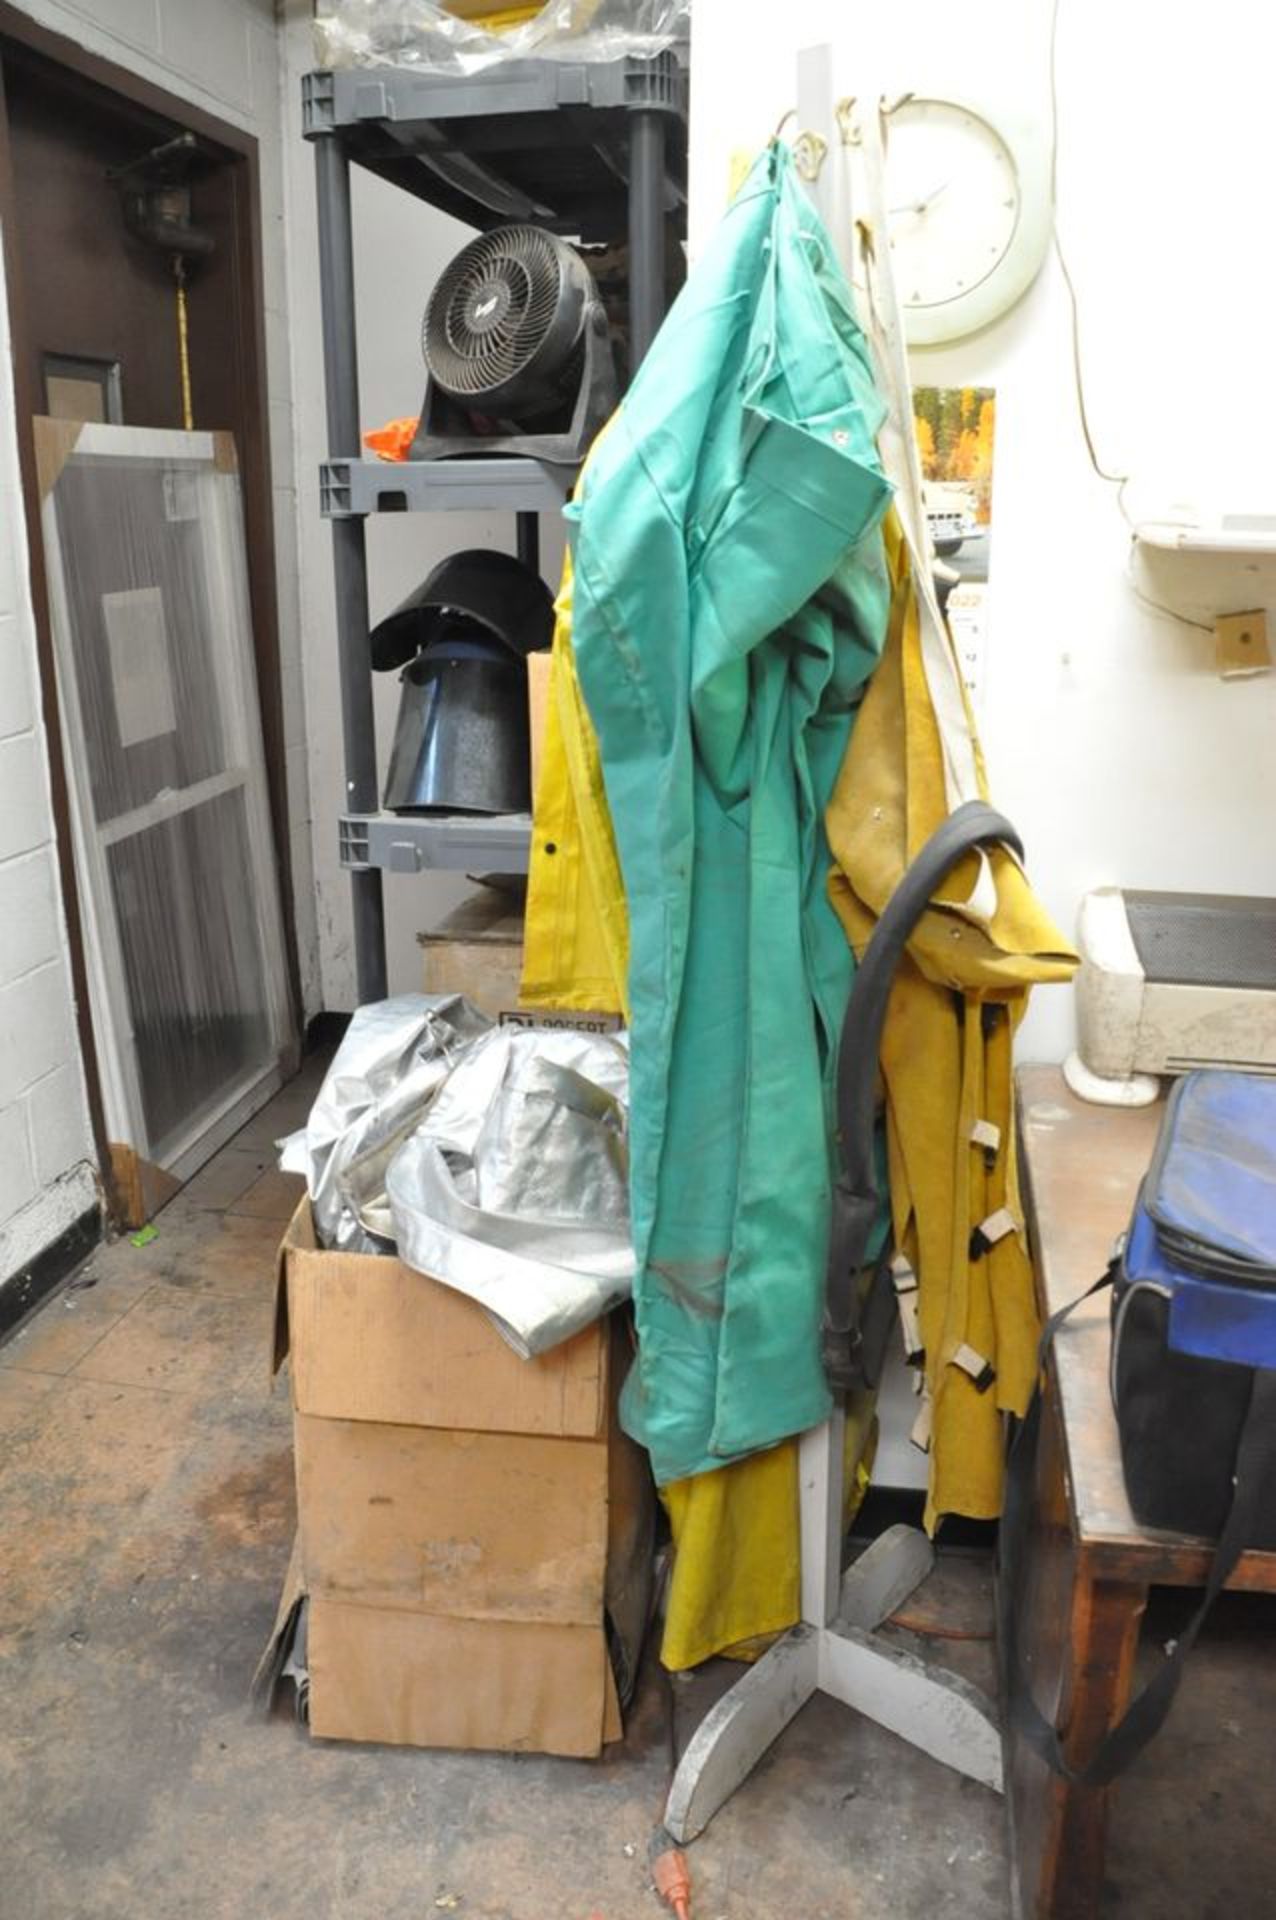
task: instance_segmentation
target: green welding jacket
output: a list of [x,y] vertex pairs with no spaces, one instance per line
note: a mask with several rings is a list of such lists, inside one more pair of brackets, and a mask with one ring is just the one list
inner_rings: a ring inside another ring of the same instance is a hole
[[830,1203],[832,1067],[854,961],[826,894],[830,858],[822,819],[848,744],[854,709],[883,645],[890,599],[879,525],[890,494],[874,446],[883,411],[843,274],[785,147],[775,143],[760,157],[689,278],[606,435],[595,447],[570,513],[575,571],[574,644],[578,675],[597,738],[630,916],[631,1196],[639,1354],[622,1403],[625,1426],[649,1449],[658,1483],[714,1468],[819,1422],[830,1407],[818,1349]]

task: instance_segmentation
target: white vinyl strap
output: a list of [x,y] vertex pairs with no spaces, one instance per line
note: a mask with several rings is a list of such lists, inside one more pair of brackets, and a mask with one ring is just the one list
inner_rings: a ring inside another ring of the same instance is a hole
[[897,1254],[892,1257],[890,1268],[893,1284],[897,1295],[902,1295],[916,1291],[918,1286],[917,1276],[912,1266],[905,1256]]
[[970,1261],[978,1261],[1002,1240],[1018,1230],[1018,1223],[1008,1207],[1002,1207],[989,1215],[972,1230],[968,1249]]
[[966,1373],[980,1392],[986,1391],[996,1378],[995,1369],[990,1361],[967,1343],[962,1343],[952,1355],[952,1363]]
[[992,1246],[1016,1230],[1016,1221],[1009,1208],[1003,1207],[988,1216],[980,1224],[977,1230],[987,1246]]
[[933,1404],[929,1394],[923,1396],[918,1412],[909,1436],[912,1443],[924,1452],[929,1452],[931,1444],[933,1421]]

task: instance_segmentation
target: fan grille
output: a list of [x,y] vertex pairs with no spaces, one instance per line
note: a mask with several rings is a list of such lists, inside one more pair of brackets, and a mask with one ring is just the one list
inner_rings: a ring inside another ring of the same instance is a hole
[[485,234],[458,253],[441,276],[427,306],[422,333],[423,352],[428,367],[440,387],[459,398],[478,400],[517,377],[533,360],[557,312],[563,276],[559,242],[538,228],[514,225]]

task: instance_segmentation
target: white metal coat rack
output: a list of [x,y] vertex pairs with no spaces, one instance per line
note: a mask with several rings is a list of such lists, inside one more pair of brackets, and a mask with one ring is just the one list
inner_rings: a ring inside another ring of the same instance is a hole
[[[817,1692],[828,1694],[958,1771],[998,1791],[1003,1790],[1001,1737],[994,1708],[983,1692],[949,1670],[934,1667],[874,1637],[874,1632],[926,1578],[935,1560],[931,1543],[920,1530],[900,1525],[884,1533],[842,1577],[845,1415],[839,1408],[827,1422],[801,1436],[799,1456],[801,1586],[801,1620],[734,1684],[698,1727],[679,1765],[668,1798],[664,1824],[677,1842],[695,1839],[806,1702]],[[824,44],[798,54],[798,167],[851,279],[852,209],[847,165],[822,163],[851,137],[847,104],[838,105],[833,86],[833,50]]]

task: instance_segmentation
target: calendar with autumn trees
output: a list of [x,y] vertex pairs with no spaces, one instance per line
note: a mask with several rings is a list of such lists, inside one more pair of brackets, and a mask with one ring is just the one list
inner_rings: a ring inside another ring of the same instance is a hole
[[995,421],[995,398],[993,390],[979,387],[945,388],[921,386],[913,390],[915,426],[924,480],[946,488],[959,486],[968,499],[971,517],[980,528],[990,525]]
[[968,696],[977,709],[982,699],[983,665],[987,642],[988,586],[991,540],[995,398],[992,388],[922,386],[914,389],[914,424],[923,477],[923,495],[937,567],[936,585]]

